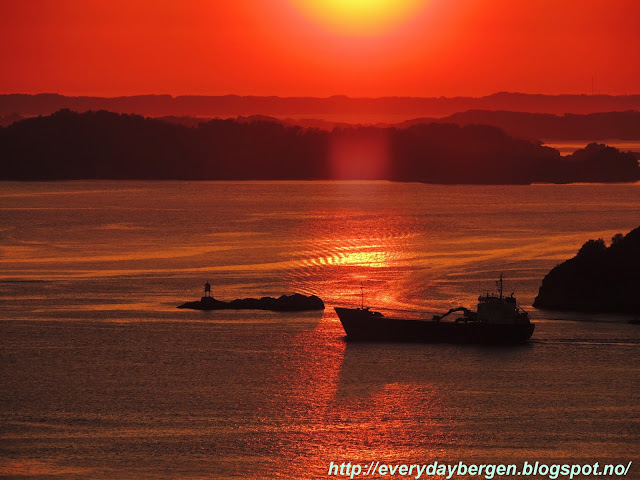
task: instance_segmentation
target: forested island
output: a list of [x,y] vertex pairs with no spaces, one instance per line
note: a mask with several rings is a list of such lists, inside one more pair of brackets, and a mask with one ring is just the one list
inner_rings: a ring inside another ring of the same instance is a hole
[[603,239],[589,240],[581,248],[576,256],[554,267],[545,277],[533,304],[536,308],[590,312],[629,313],[640,314],[640,241],[640,226],[624,236],[620,233],[613,237],[608,247]]
[[528,184],[536,182],[564,183],[575,182],[630,182],[640,180],[640,170],[635,156],[601,144],[591,144],[569,156],[563,158],[556,149],[543,146],[538,142],[515,138],[496,127],[477,125],[462,126],[442,123],[418,124],[404,128],[355,126],[328,131],[289,125],[267,120],[252,121],[212,120],[191,127],[136,115],[119,114],[105,111],[78,113],[68,110],[61,110],[51,115],[28,118],[0,128],[0,155],[3,160],[1,180],[136,179],[235,180],[379,179],[449,184]]

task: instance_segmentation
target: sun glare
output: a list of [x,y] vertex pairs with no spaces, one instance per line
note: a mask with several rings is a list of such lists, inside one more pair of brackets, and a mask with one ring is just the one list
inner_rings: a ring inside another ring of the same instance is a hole
[[301,7],[304,13],[320,23],[334,30],[338,33],[356,35],[368,35],[377,34],[393,28],[403,21],[410,18],[424,2],[417,0],[295,0],[295,3]]

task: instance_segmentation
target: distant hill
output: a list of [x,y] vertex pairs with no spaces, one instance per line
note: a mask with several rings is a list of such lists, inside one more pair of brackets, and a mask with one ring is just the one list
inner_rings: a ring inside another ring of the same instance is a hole
[[[300,119],[286,118],[279,118],[263,115],[251,115],[249,116],[236,116],[233,120],[240,123],[254,123],[260,121],[272,122],[290,126],[298,126],[306,128],[312,128],[330,131],[336,128],[349,128],[355,125],[344,122],[338,122],[316,119],[298,118]],[[196,127],[201,123],[205,123],[216,118],[203,118],[184,116],[167,116],[154,118],[171,123],[192,127]],[[388,127],[388,124],[379,124],[375,126]],[[6,122],[9,124],[13,122]]]
[[[461,126],[472,125],[486,125],[498,127],[515,137],[545,142],[557,140],[589,141],[598,140],[640,140],[640,111],[610,112],[587,114],[572,114],[558,115],[521,112],[472,110],[440,118],[430,117],[413,119],[394,124],[380,123],[373,126],[382,127],[407,128],[414,125],[434,123],[456,124]],[[279,118],[261,115],[246,116],[238,116],[235,121],[244,122],[267,121],[281,123],[285,125],[296,125],[308,128],[316,128],[329,131],[335,128],[350,128],[353,124],[316,119],[298,118]],[[173,123],[195,127],[200,123],[212,120],[205,118],[167,116],[156,118]],[[18,116],[12,121],[17,121],[23,118]]]
[[325,98],[227,95],[223,96],[192,96],[146,95],[108,98],[100,97],[76,97],[53,94],[28,95],[24,94],[10,94],[0,95],[0,115],[19,114],[25,116],[48,115],[64,108],[81,112],[91,110],[106,110],[121,113],[134,113],[147,116],[229,117],[255,115],[314,118],[339,122],[345,121],[341,116],[368,118],[367,123],[383,122],[395,124],[397,116],[407,118],[430,116],[439,117],[469,110],[493,110],[561,114],[568,113],[585,114],[597,112],[640,110],[640,95],[613,96],[609,95],[539,95],[503,92],[483,97],[448,97],[428,98],[406,97],[357,98],[338,96]]
[[640,247],[640,226],[625,236],[618,234],[614,236],[608,248],[603,239],[586,241],[576,256],[553,268],[545,277],[533,305],[538,308],[558,310],[569,310],[587,312],[640,313]]
[[[381,127],[407,128],[414,125],[434,123],[454,124],[462,126],[471,125],[486,125],[498,127],[515,137],[546,142],[557,140],[591,141],[596,140],[640,140],[640,111],[608,112],[585,114],[570,114],[560,115],[522,112],[471,110],[439,118],[435,117],[417,118],[393,124],[379,123],[374,126]],[[267,121],[281,123],[285,125],[296,125],[308,128],[316,128],[329,131],[335,128],[350,128],[353,124],[315,119],[278,118],[264,115],[238,116],[235,121],[244,122]],[[187,126],[196,126],[211,119],[184,116],[180,117],[171,116],[167,117],[156,117],[162,120]],[[23,118],[18,116],[15,121]]]
[[51,114],[64,108],[79,112],[105,110],[120,113],[138,114],[192,127],[215,118],[236,118],[252,122],[257,120],[278,121],[284,124],[329,130],[360,124],[405,128],[412,125],[435,122],[462,125],[478,124],[495,126],[518,138],[547,141],[560,140],[640,140],[640,95],[618,96],[596,95],[536,95],[512,93],[500,93],[484,97],[426,98],[392,97],[374,98],[351,98],[343,96],[324,98],[302,97],[187,96],[151,95],[107,98],[99,97],[71,97],[54,94],[25,95],[21,94],[0,95],[0,125],[5,126],[26,117]]
[[584,114],[567,114],[561,115],[507,111],[470,110],[465,112],[461,112],[442,118],[426,118],[409,120],[396,125],[400,128],[422,123],[440,122],[461,125],[479,124],[495,126],[504,130],[511,135],[522,138],[544,140],[605,140],[609,139],[640,140],[640,111],[607,112]]
[[640,180],[640,170],[635,156],[604,145],[593,144],[567,157],[561,157],[557,150],[511,136],[496,127],[477,125],[421,124],[402,129],[370,127],[335,128],[331,132],[288,125],[268,119],[213,120],[200,123],[193,127],[134,115],[118,114],[104,111],[80,113],[62,110],[49,116],[29,118],[0,129],[0,156],[3,166],[0,175],[1,180],[117,179],[268,180],[283,179],[381,179],[438,183],[483,184],[525,184],[535,182],[610,182]]
[[24,118],[26,118],[21,115],[14,113],[13,114],[1,115],[0,116],[0,126],[7,126],[11,124],[24,119]]

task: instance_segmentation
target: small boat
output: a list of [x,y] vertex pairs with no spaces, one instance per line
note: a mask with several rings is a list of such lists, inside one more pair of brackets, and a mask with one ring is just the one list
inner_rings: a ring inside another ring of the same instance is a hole
[[[358,308],[334,308],[346,333],[347,340],[364,341],[408,342],[437,342],[471,344],[516,344],[525,343],[533,334],[536,325],[529,321],[528,313],[518,306],[516,299],[513,295],[503,296],[503,279],[502,274],[497,284],[500,291],[496,294],[487,294],[478,298],[477,312],[472,311],[464,307],[456,307],[441,315],[436,315],[430,320],[410,319],[387,317],[382,314],[362,305]],[[452,321],[443,319],[456,312],[461,312],[462,316]]]

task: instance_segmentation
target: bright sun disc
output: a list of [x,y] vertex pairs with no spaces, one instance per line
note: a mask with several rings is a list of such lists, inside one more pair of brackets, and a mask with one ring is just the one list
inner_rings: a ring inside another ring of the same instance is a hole
[[306,14],[340,33],[363,35],[380,33],[394,27],[399,23],[408,18],[424,3],[419,0],[296,0]]

